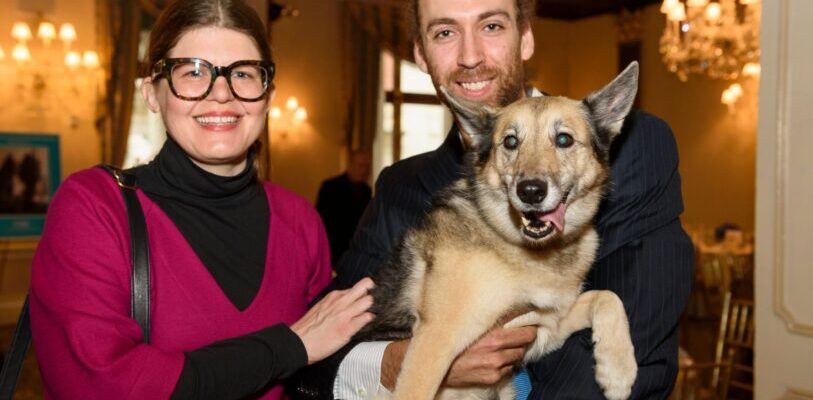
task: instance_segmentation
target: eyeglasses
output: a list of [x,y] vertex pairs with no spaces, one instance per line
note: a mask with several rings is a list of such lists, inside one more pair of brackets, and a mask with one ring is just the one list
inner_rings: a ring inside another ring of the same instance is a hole
[[237,61],[227,66],[216,66],[205,60],[197,58],[169,58],[158,61],[153,67],[153,80],[167,78],[172,93],[181,100],[195,101],[204,99],[209,95],[217,78],[222,75],[226,80],[232,94],[239,100],[251,102],[260,100],[265,96],[275,73],[275,63],[253,60],[245,60]]

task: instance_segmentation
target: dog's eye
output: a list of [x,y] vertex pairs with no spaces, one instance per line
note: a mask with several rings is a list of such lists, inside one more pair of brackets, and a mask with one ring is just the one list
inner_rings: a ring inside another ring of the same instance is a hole
[[503,139],[503,143],[506,149],[511,150],[513,150],[517,148],[519,144],[519,139],[514,135],[508,135]]
[[560,148],[567,148],[573,145],[574,141],[573,137],[569,134],[565,133],[558,133],[555,139],[556,142],[556,146]]

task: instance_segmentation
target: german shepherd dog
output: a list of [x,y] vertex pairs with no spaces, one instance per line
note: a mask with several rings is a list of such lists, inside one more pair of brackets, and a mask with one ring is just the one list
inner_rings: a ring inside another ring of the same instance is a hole
[[525,361],[532,361],[560,347],[571,333],[592,326],[597,381],[607,399],[627,399],[638,372],[625,311],[621,300],[611,291],[582,291],[583,281],[595,258],[599,240],[592,223],[608,182],[610,145],[620,131],[637,92],[638,64],[634,62],[607,86],[579,101],[561,97],[524,98],[502,109],[493,109],[458,99],[441,89],[458,123],[466,150],[465,175],[440,194],[420,226],[407,231],[392,257],[373,278],[377,285],[372,291],[376,319],[356,336],[364,340],[394,340],[412,337],[392,396],[401,400],[460,399],[514,399],[510,377],[491,387],[467,389],[439,388],[454,359],[510,311],[533,309],[511,321],[506,326],[539,325],[536,341],[526,354]]

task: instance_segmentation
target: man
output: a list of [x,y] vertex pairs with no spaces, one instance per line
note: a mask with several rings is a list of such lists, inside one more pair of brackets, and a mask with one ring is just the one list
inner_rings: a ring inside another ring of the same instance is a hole
[[371,164],[371,158],[369,152],[361,150],[355,150],[350,153],[346,173],[326,180],[322,183],[317,197],[316,208],[324,223],[329,242],[332,262],[335,264],[347,249],[360,219],[371,198],[371,189],[367,182],[370,176]]
[[[678,219],[683,209],[676,146],[671,130],[663,121],[643,113],[633,113],[611,151],[612,188],[596,216],[596,228],[602,240],[596,262],[584,289],[610,289],[619,295],[627,310],[639,368],[632,398],[665,398],[670,391],[677,371],[677,324],[690,292],[694,250]],[[532,11],[531,0],[411,0],[416,18],[415,58],[421,69],[430,74],[436,87],[443,86],[456,96],[492,106],[506,105],[525,95],[523,61],[530,59],[535,47],[529,19]],[[376,196],[362,219],[349,251],[337,266],[336,286],[345,287],[378,269],[406,229],[416,224],[429,206],[432,195],[460,177],[462,144],[454,126],[441,148],[400,162],[382,171],[376,185]],[[341,399],[368,398],[380,385],[392,389],[408,342],[362,343],[309,371],[309,381],[299,385],[298,392],[312,394],[304,398],[330,398],[326,390]],[[559,350],[529,366],[533,388],[531,399],[603,398],[594,376],[591,333],[589,329],[575,333]],[[498,328],[485,335],[456,360],[444,384],[461,386],[493,383],[511,372],[511,366],[522,358],[524,348],[535,339],[533,326],[511,330]]]

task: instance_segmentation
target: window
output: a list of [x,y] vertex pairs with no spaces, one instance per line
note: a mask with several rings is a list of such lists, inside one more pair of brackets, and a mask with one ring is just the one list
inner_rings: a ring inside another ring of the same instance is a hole
[[400,155],[395,154],[394,138],[395,102],[395,59],[389,51],[383,51],[381,58],[381,70],[382,106],[379,130],[374,145],[374,170],[379,171],[393,162],[435,149],[442,143],[453,121],[451,114],[445,106],[440,103],[436,96],[436,92],[429,76],[420,70],[417,65],[408,61],[400,61],[400,89],[404,101],[400,104],[401,128],[399,148]]
[[[126,154],[123,164],[123,168],[129,168],[147,163],[153,159],[161,149],[166,137],[166,132],[160,114],[151,112],[147,107],[146,101],[142,97],[140,89],[142,78],[137,78],[134,83],[135,87],[132,114]],[[138,60],[146,60],[147,45],[149,41],[149,30],[143,30],[139,38]]]

